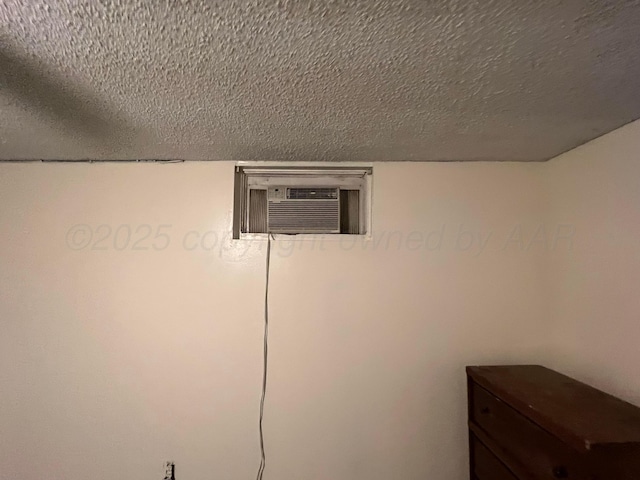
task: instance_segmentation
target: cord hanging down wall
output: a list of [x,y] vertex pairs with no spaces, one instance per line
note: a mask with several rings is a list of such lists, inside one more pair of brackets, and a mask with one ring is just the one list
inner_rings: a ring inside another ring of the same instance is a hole
[[263,373],[262,390],[260,403],[259,426],[259,432],[261,459],[256,479],[262,480],[266,462],[264,443],[263,425],[264,411],[264,407],[267,383],[268,361],[268,338],[269,316],[269,279],[270,269],[271,243],[272,239],[275,240],[274,234],[268,234],[267,239],[265,287],[264,308],[264,324],[263,347]]

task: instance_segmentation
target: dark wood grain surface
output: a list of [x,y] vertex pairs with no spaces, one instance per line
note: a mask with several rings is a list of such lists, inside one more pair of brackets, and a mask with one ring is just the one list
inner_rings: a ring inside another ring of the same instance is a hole
[[554,371],[539,365],[520,365],[516,366],[487,366],[467,367],[467,374],[473,381],[501,398],[513,408],[550,433],[579,450],[586,451],[626,444],[640,444],[640,408],[599,390]]
[[473,448],[474,454],[474,474],[480,479],[490,478],[492,480],[518,480],[510,470],[483,444],[472,435]]

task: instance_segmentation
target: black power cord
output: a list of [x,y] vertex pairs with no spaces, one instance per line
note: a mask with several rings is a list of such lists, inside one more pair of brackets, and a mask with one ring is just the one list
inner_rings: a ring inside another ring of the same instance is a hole
[[268,234],[267,240],[266,265],[265,297],[264,302],[264,315],[263,370],[263,377],[261,399],[260,404],[259,429],[261,460],[256,479],[262,480],[264,471],[266,464],[263,429],[264,407],[267,383],[268,349],[268,328],[269,324],[268,315],[269,282],[271,247],[272,234]]

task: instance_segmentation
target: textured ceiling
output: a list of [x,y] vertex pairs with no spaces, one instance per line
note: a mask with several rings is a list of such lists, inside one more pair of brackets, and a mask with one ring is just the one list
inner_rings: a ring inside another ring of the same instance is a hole
[[640,1],[556,0],[434,0],[234,1],[86,0],[3,0],[0,4],[0,159],[107,159],[302,160],[361,161],[392,160],[544,160],[640,117]]

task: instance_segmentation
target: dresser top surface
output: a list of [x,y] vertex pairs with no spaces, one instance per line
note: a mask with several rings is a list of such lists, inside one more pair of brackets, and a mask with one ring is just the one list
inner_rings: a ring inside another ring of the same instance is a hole
[[581,450],[590,450],[600,447],[634,444],[640,445],[640,408],[590,386],[542,366],[536,365],[516,365],[514,366],[483,366],[467,367],[467,374],[474,382],[488,390],[546,430],[568,443]]

